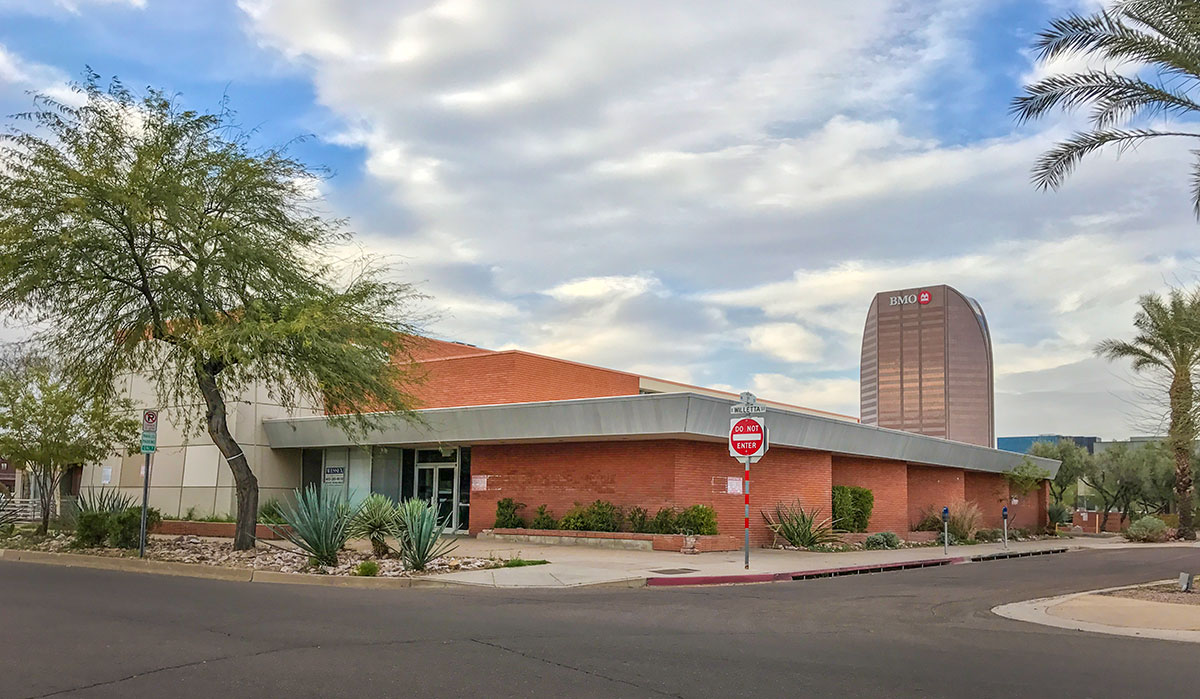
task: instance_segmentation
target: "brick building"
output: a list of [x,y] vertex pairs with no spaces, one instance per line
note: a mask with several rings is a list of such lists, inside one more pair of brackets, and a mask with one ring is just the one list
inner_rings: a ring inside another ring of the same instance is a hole
[[[262,422],[270,449],[295,467],[296,485],[315,483],[342,490],[352,500],[376,491],[394,498],[421,497],[435,502],[452,529],[476,533],[493,525],[497,501],[509,496],[533,508],[544,503],[555,518],[574,505],[604,499],[623,507],[713,506],[721,534],[740,534],[743,519],[742,466],[729,456],[726,440],[733,394],[517,351],[492,351],[455,343],[428,341],[415,353],[426,380],[414,392],[422,404],[423,425],[399,419],[368,436],[364,445],[352,442],[323,415],[268,419]],[[760,399],[766,410],[772,448],[752,470],[753,512],[798,500],[806,507],[830,513],[832,485],[858,485],[872,489],[876,500],[868,531],[907,532],[926,509],[969,500],[978,503],[989,526],[999,526],[1000,508],[1008,504],[1016,526],[1033,526],[1046,520],[1047,490],[1014,500],[1002,473],[1019,464],[1024,456],[977,445],[861,424],[854,418]],[[772,538],[761,517],[751,518],[752,540],[763,545]],[[1039,459],[1039,465],[1055,472],[1058,463]]]

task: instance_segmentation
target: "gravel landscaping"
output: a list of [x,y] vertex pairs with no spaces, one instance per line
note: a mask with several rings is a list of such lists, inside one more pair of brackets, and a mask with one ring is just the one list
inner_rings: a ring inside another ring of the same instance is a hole
[[[339,566],[310,566],[306,555],[280,546],[260,542],[256,550],[234,551],[231,543],[192,536],[180,536],[172,538],[153,537],[147,542],[146,557],[153,560],[283,572],[337,575],[351,575],[361,561],[374,560],[379,566],[377,577],[408,577],[500,567],[504,565],[504,559],[445,556],[432,561],[424,572],[405,569],[402,561],[396,558],[377,558],[369,553],[346,549],[339,554]],[[136,557],[136,550],[109,548],[79,548],[72,545],[72,535],[64,533],[51,534],[43,538],[20,533],[0,538],[0,548],[18,549],[112,557]]]
[[1099,593],[1108,596],[1121,597],[1149,601],[1179,604],[1200,605],[1200,592],[1181,592],[1177,583],[1121,589]]

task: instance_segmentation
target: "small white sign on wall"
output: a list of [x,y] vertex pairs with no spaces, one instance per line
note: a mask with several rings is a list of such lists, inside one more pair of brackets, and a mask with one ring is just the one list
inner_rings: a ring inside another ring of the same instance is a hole
[[487,484],[489,476],[487,475],[471,475],[471,492],[480,492],[488,490]]
[[327,465],[324,467],[323,480],[323,484],[327,486],[340,486],[345,484],[346,480],[346,466],[335,466]]
[[106,485],[110,484],[111,480],[112,472],[112,467],[103,467],[101,470],[101,484]]
[[726,483],[726,494],[743,494],[743,480],[739,477],[728,477]]

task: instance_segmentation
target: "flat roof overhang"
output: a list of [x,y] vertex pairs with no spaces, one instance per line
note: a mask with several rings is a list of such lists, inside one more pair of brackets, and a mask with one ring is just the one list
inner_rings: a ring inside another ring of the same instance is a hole
[[[263,422],[270,446],[275,449],[363,446],[483,445],[487,444],[668,439],[725,442],[729,429],[730,409],[737,401],[690,393],[657,394],[431,409],[418,411],[425,425],[382,414],[382,426],[359,440],[350,437],[325,416],[273,419]],[[821,416],[768,408],[766,414],[771,445],[829,452],[834,454],[882,459],[995,473],[1009,471],[1027,458],[1053,475],[1058,471],[1058,461]]]

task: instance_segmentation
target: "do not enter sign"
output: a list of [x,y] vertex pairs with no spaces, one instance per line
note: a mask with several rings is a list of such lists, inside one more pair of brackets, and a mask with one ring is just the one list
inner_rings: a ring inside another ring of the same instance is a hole
[[729,438],[730,455],[735,457],[761,457],[766,450],[766,434],[763,417],[742,417],[731,419]]

